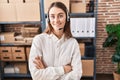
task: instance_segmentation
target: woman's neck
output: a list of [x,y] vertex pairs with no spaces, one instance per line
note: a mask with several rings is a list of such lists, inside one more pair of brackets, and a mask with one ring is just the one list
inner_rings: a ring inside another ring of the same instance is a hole
[[63,30],[59,30],[61,31],[54,31],[53,33],[60,39],[61,38],[63,34]]

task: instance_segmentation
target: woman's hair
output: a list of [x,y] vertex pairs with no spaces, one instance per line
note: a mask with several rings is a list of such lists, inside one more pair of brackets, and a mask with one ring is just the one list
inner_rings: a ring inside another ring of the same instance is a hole
[[72,37],[72,35],[70,29],[70,20],[68,20],[69,14],[68,16],[68,11],[65,5],[61,2],[53,2],[50,6],[48,10],[48,17],[47,15],[48,19],[48,26],[45,30],[44,32],[48,34],[52,34],[50,33],[53,32],[53,29],[50,23],[49,16],[49,12],[52,7],[56,7],[61,9],[65,12],[66,16],[66,21],[63,32],[65,33],[65,37],[68,38]]

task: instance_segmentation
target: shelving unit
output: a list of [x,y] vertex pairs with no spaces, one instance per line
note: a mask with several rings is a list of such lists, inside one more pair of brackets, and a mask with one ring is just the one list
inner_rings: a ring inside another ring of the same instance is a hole
[[[3,65],[1,65],[1,80],[8,79],[13,79],[13,78],[17,80],[18,79],[31,79],[31,76],[28,69],[28,64],[26,51],[25,49],[25,61],[1,61],[1,64],[3,64],[7,63],[12,65],[18,63],[22,64],[22,63],[26,64],[26,69],[27,73],[4,73],[4,70],[5,66]],[[30,47],[32,45],[20,45],[16,44],[18,45],[12,44],[1,44],[0,47],[22,47],[23,49],[23,46],[26,50],[26,47]]]
[[93,17],[95,13],[91,13],[93,12],[89,13],[70,13],[70,17],[82,17],[80,16],[85,17]]
[[[73,17],[83,17],[87,18],[91,17],[95,18],[95,37],[74,37],[78,40],[82,40],[83,38],[83,40],[87,39],[91,39],[92,44],[90,46],[86,46],[85,51],[85,56],[84,56],[80,59],[85,60],[94,60],[94,67],[93,65],[94,69],[93,76],[82,76],[82,79],[85,80],[96,80],[96,45],[95,47],[96,43],[96,34],[97,20],[97,10],[98,4],[98,0],[92,0],[90,1],[94,1],[94,7],[95,5],[94,10],[94,12],[86,13],[71,13],[70,15],[71,19]],[[86,50],[91,47],[92,47],[93,51],[92,49],[93,53],[92,55],[90,52],[90,54],[86,52],[89,52],[89,50]]]
[[[85,60],[93,60],[94,62],[94,69],[93,76],[82,76],[82,79],[85,80],[96,80],[96,53],[95,55],[96,51],[96,46],[95,48],[96,43],[96,35],[95,36],[95,37],[74,37],[78,40],[83,40],[90,39],[92,44],[90,46],[86,46],[86,50],[87,49],[92,46],[93,50],[94,49],[93,53],[95,53],[91,56],[89,56],[90,54],[89,55],[85,53],[85,56],[81,56],[83,57],[80,59]],[[13,21],[9,22],[0,22],[0,25],[2,25],[2,29],[0,30],[4,31],[4,25],[7,24],[40,24],[42,27],[41,26],[42,30],[43,31],[44,31],[46,24],[46,14],[44,12],[44,0],[38,0],[40,1],[39,5],[40,3],[40,12],[41,16],[39,17],[41,17],[41,21],[26,21],[12,22]],[[90,1],[94,1],[95,9],[94,7],[94,12],[86,13],[70,13],[70,18],[79,17],[86,17],[84,18],[89,17],[94,17],[96,22],[95,22],[96,24],[95,24],[97,28],[97,13],[98,0],[92,0]],[[17,80],[17,78],[27,78],[31,78],[31,76],[29,72],[26,74],[4,74],[3,70],[3,66],[2,68],[0,63],[0,70],[2,72],[1,75],[1,80],[4,80],[4,78],[16,78],[16,79]],[[0,44],[0,46],[11,46],[9,47],[16,46],[20,46],[27,47],[29,46],[30,48],[30,45],[21,45],[7,44]],[[16,63],[16,61],[13,61],[12,62],[12,63]],[[2,63],[5,61],[0,61],[1,64]],[[96,33],[96,29],[95,28],[95,33]],[[28,63],[24,61],[26,64]],[[17,61],[18,62],[19,62],[21,61]]]
[[[26,51],[25,49],[25,61],[4,61],[0,60],[0,80],[3,80],[8,79],[6,80],[11,79],[16,79],[14,80],[20,79],[18,80],[22,79],[23,80],[23,79],[27,80],[25,79],[30,80],[32,80],[30,73],[28,69],[28,63],[27,58]],[[26,70],[27,68],[27,73],[23,74],[25,73],[4,73],[4,68],[5,68],[3,64],[5,64],[6,63],[14,64],[17,63],[23,63],[27,65]],[[41,21],[36,21],[38,20],[34,21],[36,20],[31,21],[33,20],[29,21],[0,21],[0,23],[1,29],[0,27],[1,31],[1,32],[5,32],[5,25],[21,24],[27,24],[31,25],[35,24],[42,25],[42,21],[40,20]],[[24,47],[26,49],[26,48],[32,46],[29,44],[21,44],[7,43],[2,43],[2,45],[0,40],[0,47]],[[18,1],[16,0],[6,0],[6,2],[9,1],[9,2],[12,1]],[[39,9],[40,13],[41,14],[40,7],[39,5]],[[41,5],[40,0],[37,0],[40,2],[38,4],[40,5],[40,3]],[[45,29],[41,27],[42,31]],[[22,0],[24,1],[26,0]],[[14,16],[16,16],[15,14]],[[40,17],[41,20],[41,16]]]
[[[89,0],[92,1],[94,2],[94,4],[92,3],[94,5],[93,8],[94,6],[94,11],[93,12],[89,11],[91,12],[81,13],[72,13],[68,14],[70,15],[70,18],[82,18],[80,17],[85,18],[95,18],[95,36],[93,37],[73,37],[76,38],[78,41],[79,43],[79,40],[85,40],[89,39],[91,41],[90,44],[89,46],[89,44],[85,42],[85,46],[86,44],[85,49],[85,55],[81,57],[83,58],[80,59],[85,60],[93,60],[93,76],[82,76],[82,80],[96,80],[96,34],[97,20],[97,12],[98,4],[98,0]],[[44,0],[41,0],[41,10],[42,14],[41,12],[42,20],[42,28],[43,26],[45,30],[46,23],[46,20],[47,14],[43,12],[45,12],[44,7],[45,7],[44,4]]]

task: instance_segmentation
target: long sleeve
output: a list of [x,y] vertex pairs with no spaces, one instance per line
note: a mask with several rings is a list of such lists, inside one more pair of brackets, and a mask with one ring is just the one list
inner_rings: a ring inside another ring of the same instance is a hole
[[43,55],[42,50],[42,45],[44,45],[44,44],[40,38],[40,36],[36,36],[33,40],[33,41],[30,52],[29,61],[29,68],[31,75],[33,79],[34,80],[55,80],[60,77],[60,76],[64,74],[64,71],[63,66],[57,67],[48,67],[45,69],[38,69],[36,68],[34,62],[33,64],[33,60],[35,60],[35,57],[38,56],[42,56]]
[[77,40],[76,42],[75,40],[74,51],[71,64],[72,68],[72,71],[70,73],[69,72],[65,78],[65,80],[80,80],[80,79],[82,75],[82,67],[81,58],[78,42],[77,44]]

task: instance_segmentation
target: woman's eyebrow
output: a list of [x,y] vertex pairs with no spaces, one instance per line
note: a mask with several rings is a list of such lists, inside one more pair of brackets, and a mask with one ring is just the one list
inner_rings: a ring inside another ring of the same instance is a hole
[[[58,13],[58,15],[63,14],[65,13],[62,12],[60,13]],[[49,15],[56,15],[53,13],[51,14]]]
[[52,15],[56,15],[54,14],[49,14]]
[[61,14],[65,14],[61,12],[60,14],[59,12],[59,16]]

